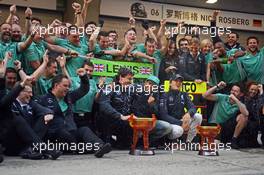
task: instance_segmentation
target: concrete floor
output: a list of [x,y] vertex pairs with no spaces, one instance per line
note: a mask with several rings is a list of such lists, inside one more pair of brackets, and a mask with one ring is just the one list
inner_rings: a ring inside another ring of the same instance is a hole
[[134,174],[139,175],[144,174],[148,175],[173,174],[204,174],[202,175],[211,174],[219,174],[224,175],[228,174],[232,175],[241,174],[264,175],[264,149],[248,149],[246,150],[240,150],[220,151],[220,156],[208,157],[198,156],[196,151],[174,151],[173,153],[169,151],[157,150],[155,156],[134,156],[128,155],[128,151],[113,151],[102,159],[98,159],[91,155],[62,155],[59,159],[54,161],[50,160],[24,160],[17,157],[5,157],[5,161],[0,166],[0,174],[3,175],[45,175],[57,175],[61,174],[66,175],[85,175],[96,174],[121,175]]

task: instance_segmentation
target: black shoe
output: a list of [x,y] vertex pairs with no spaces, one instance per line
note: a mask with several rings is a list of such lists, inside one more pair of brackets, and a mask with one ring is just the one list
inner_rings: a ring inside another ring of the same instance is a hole
[[3,153],[3,149],[1,143],[0,146],[0,162],[1,164],[4,160]]
[[0,162],[1,164],[4,160],[3,155],[0,155]]
[[52,151],[46,150],[48,151],[44,151],[43,154],[43,155],[45,159],[51,158],[49,159],[55,160],[62,155],[62,152],[58,150],[50,150]]
[[239,149],[239,147],[237,138],[235,138],[233,137],[231,141],[231,148],[234,149]]
[[110,143],[105,143],[105,144],[101,146],[99,150],[95,152],[94,156],[98,158],[104,157],[102,156],[107,153],[108,153],[112,150],[111,145]]
[[39,160],[43,158],[43,154],[42,153],[33,151],[30,147],[29,149],[26,149],[28,150],[21,152],[23,153],[20,153],[21,158],[26,159]]

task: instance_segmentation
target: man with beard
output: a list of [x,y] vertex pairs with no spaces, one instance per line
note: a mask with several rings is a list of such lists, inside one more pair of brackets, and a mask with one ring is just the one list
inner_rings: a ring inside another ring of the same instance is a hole
[[21,42],[22,40],[22,30],[20,25],[14,24],[12,26],[12,41],[15,42]]
[[[212,123],[221,124],[222,128],[221,133],[221,140],[223,143],[227,143],[230,141],[228,137],[231,133],[233,134],[233,137],[231,141],[231,147],[235,149],[239,148],[238,147],[238,138],[242,131],[245,127],[247,122],[249,113],[246,107],[239,99],[241,98],[242,94],[240,86],[236,85],[233,85],[230,92],[230,95],[223,94],[217,93],[218,94],[213,94],[217,89],[221,89],[225,87],[226,83],[222,81],[221,82],[211,88],[204,93],[203,96],[206,99],[210,101],[214,101],[215,103],[211,116],[209,119],[209,123]],[[231,131],[233,127],[230,127],[230,123],[234,123],[235,121],[235,127],[234,132],[233,132],[229,132]],[[239,116],[238,112],[240,112]]]
[[[89,92],[90,87],[88,77],[86,73],[85,69],[81,68],[76,71],[80,78],[80,86],[77,90],[69,91],[70,87],[70,81],[68,77],[60,74],[55,76],[52,80],[52,86],[49,92],[40,98],[39,103],[45,106],[54,111],[54,118],[51,122],[48,131],[48,138],[52,140],[57,140],[64,143],[71,144],[76,143],[74,144],[82,143],[92,145],[92,151],[96,151],[94,155],[98,158],[102,158],[104,154],[111,152],[111,146],[109,143],[105,143],[99,138],[87,127],[77,127],[74,121],[73,116],[73,104],[82,97]],[[79,149],[74,151],[80,151]],[[85,151],[91,151],[90,149]]]
[[246,131],[241,134],[241,136],[239,142],[239,146],[242,147],[259,147],[261,144],[263,147],[264,141],[264,120],[262,112],[262,108],[264,103],[264,98],[263,89],[262,85],[258,84],[254,82],[249,82],[247,85],[247,93],[244,99],[244,102],[249,112],[249,115],[246,128],[244,130]]
[[264,46],[263,48],[259,50],[258,48],[259,42],[258,38],[254,36],[252,36],[247,38],[247,49],[246,54],[242,57],[239,58],[239,61],[241,61],[241,63],[246,74],[247,81],[248,80],[254,81],[258,83],[264,84]]
[[0,56],[0,62],[3,58],[3,54],[4,56],[6,52],[11,52],[12,56],[12,59],[8,60],[7,68],[8,67],[14,67],[14,61],[19,59],[19,53],[23,51],[27,48],[29,47],[33,40],[34,34],[30,35],[25,42],[12,42],[11,39],[11,25],[6,23],[3,23],[0,27],[0,32],[1,36],[0,41],[0,47],[2,50],[3,51]]

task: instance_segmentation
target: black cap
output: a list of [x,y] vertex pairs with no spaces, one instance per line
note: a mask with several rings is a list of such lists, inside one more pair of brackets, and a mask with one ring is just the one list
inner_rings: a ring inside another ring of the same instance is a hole
[[182,82],[184,80],[183,76],[179,75],[181,74],[175,74],[177,75],[173,75],[170,80],[172,81],[173,80],[181,79]]

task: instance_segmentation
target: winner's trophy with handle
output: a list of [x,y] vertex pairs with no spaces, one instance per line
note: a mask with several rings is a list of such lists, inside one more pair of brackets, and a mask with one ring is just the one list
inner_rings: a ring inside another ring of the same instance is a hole
[[[154,150],[150,150],[149,147],[149,131],[150,131],[154,128],[156,124],[156,120],[157,120],[154,114],[152,114],[152,118],[135,118],[133,114],[132,113],[130,117],[128,120],[130,125],[133,129],[133,143],[130,150],[129,154],[134,155],[153,155],[155,154]],[[136,148],[137,143],[138,141],[138,137],[139,133],[142,133],[143,135],[143,140],[144,146],[143,150],[137,149]]]
[[198,155],[209,156],[219,156],[219,154],[215,146],[216,146],[214,142],[215,137],[220,133],[221,129],[220,125],[216,125],[218,126],[197,126],[197,133],[201,136],[200,149]]

